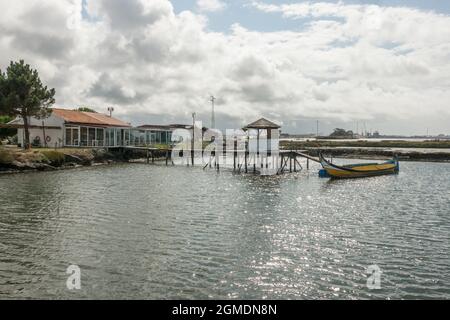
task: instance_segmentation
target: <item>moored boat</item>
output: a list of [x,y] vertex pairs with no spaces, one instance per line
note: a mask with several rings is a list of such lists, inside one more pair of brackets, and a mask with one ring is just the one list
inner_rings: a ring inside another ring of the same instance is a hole
[[319,158],[326,175],[321,176],[327,176],[333,178],[358,178],[393,174],[399,173],[399,162],[397,157],[389,161],[382,163],[369,163],[355,164],[340,166],[334,164],[325,159],[320,153]]

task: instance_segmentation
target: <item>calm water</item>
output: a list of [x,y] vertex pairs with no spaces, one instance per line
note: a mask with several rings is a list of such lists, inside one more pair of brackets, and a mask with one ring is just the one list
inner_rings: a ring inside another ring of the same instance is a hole
[[[402,163],[401,175],[346,181],[332,181],[316,178],[316,170],[282,177],[260,177],[248,175],[234,175],[230,172],[217,173],[196,168],[153,166],[134,164],[46,173],[37,173],[0,176],[0,298],[40,298],[211,299],[288,299],[361,298],[365,299],[434,298],[450,299],[450,164]],[[66,268],[73,263],[81,268],[82,290],[74,292],[66,290]],[[366,285],[366,268],[375,264],[382,269],[381,290],[369,290]]]

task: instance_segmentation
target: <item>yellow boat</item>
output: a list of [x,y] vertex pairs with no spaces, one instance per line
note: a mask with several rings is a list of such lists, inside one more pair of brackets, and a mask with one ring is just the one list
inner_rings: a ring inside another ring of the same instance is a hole
[[392,174],[397,174],[399,171],[399,162],[396,156],[393,160],[382,163],[375,163],[355,164],[342,166],[338,166],[328,161],[320,153],[319,158],[321,163],[324,170],[321,174],[321,176],[327,177],[344,179],[345,178],[358,178],[376,176]]

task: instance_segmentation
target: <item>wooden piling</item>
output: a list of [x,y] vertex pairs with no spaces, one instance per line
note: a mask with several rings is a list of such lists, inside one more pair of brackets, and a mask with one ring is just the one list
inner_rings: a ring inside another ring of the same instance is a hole
[[218,156],[216,152],[217,164],[217,171],[220,171],[220,155]]
[[238,155],[237,150],[237,140],[235,140],[234,143],[234,152],[233,156],[234,160],[234,171],[236,171],[236,170],[237,166],[236,168],[237,163],[236,163]]
[[248,173],[248,153],[249,152],[245,151],[244,159],[245,165],[245,173]]

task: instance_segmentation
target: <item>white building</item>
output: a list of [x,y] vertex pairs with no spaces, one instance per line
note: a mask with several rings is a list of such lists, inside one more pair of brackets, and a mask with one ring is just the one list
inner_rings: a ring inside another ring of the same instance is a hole
[[[131,125],[120,120],[108,116],[104,114],[85,112],[54,108],[51,116],[45,119],[30,118],[30,142],[35,145],[51,147],[90,147],[113,146],[119,146],[123,144],[124,131],[131,129]],[[18,117],[7,125],[18,129],[18,144],[23,146],[24,138],[23,119]]]
[[[45,119],[39,119],[32,117],[29,119],[30,143],[39,146],[56,148],[65,147],[109,147],[132,146],[148,146],[160,144],[170,144],[173,130],[170,126],[145,126],[138,128],[134,128],[128,123],[101,113],[85,112],[57,108],[53,108],[51,116]],[[6,125],[7,127],[18,129],[18,144],[23,147],[24,139],[23,119],[19,117]]]

